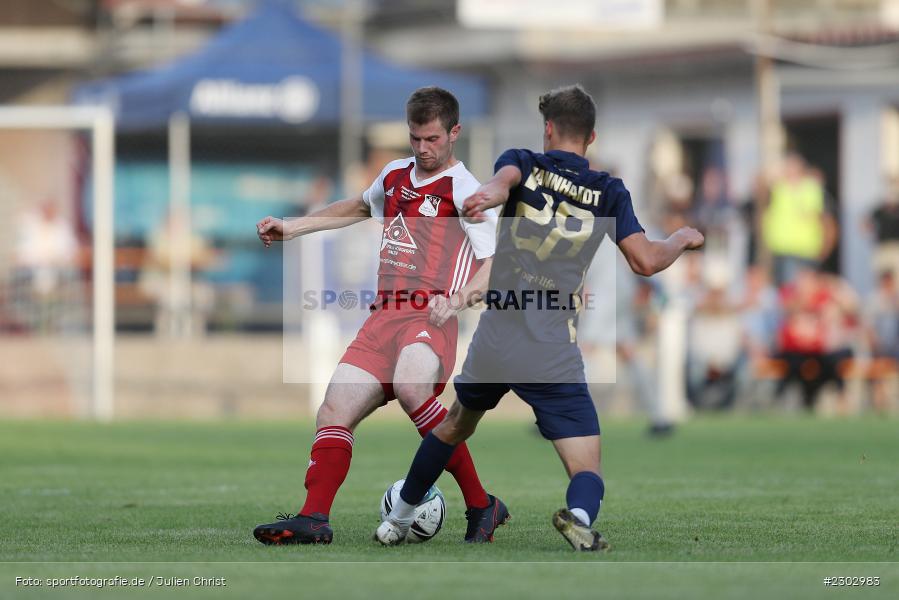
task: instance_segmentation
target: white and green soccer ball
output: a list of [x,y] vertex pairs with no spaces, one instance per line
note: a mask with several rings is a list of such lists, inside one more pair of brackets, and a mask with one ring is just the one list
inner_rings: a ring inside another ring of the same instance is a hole
[[[406,539],[407,543],[423,543],[434,537],[442,527],[446,510],[444,497],[436,485],[431,487],[423,500],[415,507],[415,518]],[[401,479],[390,486],[383,495],[380,505],[380,516],[382,521],[386,520],[398,498],[405,480]]]

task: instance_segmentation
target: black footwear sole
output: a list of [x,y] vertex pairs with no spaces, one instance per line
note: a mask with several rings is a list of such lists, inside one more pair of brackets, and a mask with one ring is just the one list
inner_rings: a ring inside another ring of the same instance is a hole
[[562,508],[555,513],[552,520],[554,526],[575,551],[606,551],[610,550],[610,545],[600,533],[585,526],[566,508]]
[[322,544],[324,545],[332,543],[332,536],[328,536],[323,534],[318,534],[311,538],[298,536],[293,532],[289,530],[282,530],[271,528],[258,528],[254,530],[254,537],[260,542],[266,545]]

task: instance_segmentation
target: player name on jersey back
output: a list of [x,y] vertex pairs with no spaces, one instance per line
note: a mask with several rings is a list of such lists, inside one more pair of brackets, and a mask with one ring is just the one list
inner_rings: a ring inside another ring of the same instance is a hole
[[583,204],[598,206],[602,194],[601,190],[576,184],[561,174],[544,170],[534,165],[528,181],[524,184],[530,189],[541,187],[566,196]]
[[584,305],[582,296],[585,273],[606,234],[618,242],[624,237],[642,229],[633,214],[629,195],[620,180],[606,173],[591,170],[586,159],[577,154],[555,150],[542,154],[524,150],[508,150],[496,161],[495,170],[514,165],[523,174],[520,184],[511,190],[505,207],[489,289],[486,295],[487,307],[511,328],[523,324],[537,340],[552,342],[575,342],[578,314]]

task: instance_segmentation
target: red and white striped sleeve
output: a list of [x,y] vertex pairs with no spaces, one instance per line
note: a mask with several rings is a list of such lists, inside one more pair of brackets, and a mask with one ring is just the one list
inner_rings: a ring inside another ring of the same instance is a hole
[[496,210],[491,208],[484,213],[487,218],[481,223],[471,223],[461,217],[463,202],[480,187],[480,182],[469,172],[465,169],[461,175],[453,177],[453,201],[457,211],[460,215],[460,223],[472,247],[474,255],[477,259],[491,258],[495,253],[498,216]]

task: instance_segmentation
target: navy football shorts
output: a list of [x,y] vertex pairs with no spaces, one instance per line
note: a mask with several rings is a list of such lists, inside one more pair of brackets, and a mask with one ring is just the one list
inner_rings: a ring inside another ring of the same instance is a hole
[[511,390],[531,406],[536,418],[536,423],[542,435],[548,440],[596,435],[600,433],[598,416],[585,380],[582,356],[576,344],[542,342],[534,340],[523,326],[510,327],[504,319],[493,319],[483,314],[469,348],[461,373],[453,380],[459,403],[471,410],[484,411],[495,408],[503,396]]

